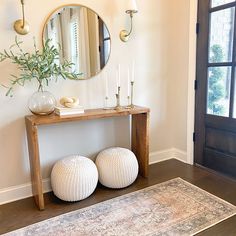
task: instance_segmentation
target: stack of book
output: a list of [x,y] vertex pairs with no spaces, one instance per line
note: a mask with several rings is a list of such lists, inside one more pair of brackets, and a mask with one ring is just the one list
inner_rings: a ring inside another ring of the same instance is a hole
[[69,116],[73,116],[84,113],[84,108],[82,106],[78,106],[74,108],[68,108],[60,106],[56,106],[58,107],[55,107],[55,114],[59,115],[61,117]]

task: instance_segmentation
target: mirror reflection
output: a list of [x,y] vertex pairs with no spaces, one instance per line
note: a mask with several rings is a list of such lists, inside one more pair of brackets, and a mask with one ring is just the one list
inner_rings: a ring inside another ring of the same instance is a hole
[[51,15],[45,25],[43,33],[43,38],[45,42],[48,38],[56,48],[61,47],[60,54],[60,58],[61,60],[65,59],[74,63],[73,70],[79,73],[82,73],[81,79],[87,79],[92,77],[99,73],[104,68],[108,61],[111,49],[111,41],[110,34],[107,27],[100,17],[95,12],[88,8],[83,6],[64,6]]

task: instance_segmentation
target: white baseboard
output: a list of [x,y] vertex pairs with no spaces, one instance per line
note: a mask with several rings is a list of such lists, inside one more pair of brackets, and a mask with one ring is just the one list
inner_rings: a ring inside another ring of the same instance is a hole
[[171,149],[166,149],[168,150],[164,150],[150,153],[149,160],[149,164],[153,164],[163,161],[173,158],[174,158],[173,154],[173,150]]
[[182,162],[187,163],[188,163],[187,152],[183,151],[182,151],[178,149],[173,148],[173,154],[174,158]]
[[[32,187],[31,183],[27,183],[27,184],[20,185],[2,189],[0,189],[0,205],[1,205],[12,202],[22,199],[27,198],[32,196]],[[50,192],[51,190],[51,188],[50,179],[47,179],[43,180],[43,186],[44,192]]]
[[[32,196],[31,183],[27,183],[27,184],[20,185],[2,189],[0,189],[0,205],[1,205],[12,202],[22,199],[27,198]],[[173,148],[170,149],[156,152],[150,153],[150,159],[149,163],[152,164],[174,158],[181,161],[186,163],[187,161],[187,153],[177,149]],[[47,179],[43,180],[43,185],[44,193],[52,191],[51,190],[51,188],[50,179]]]
[[176,159],[185,163],[187,163],[187,153],[185,152],[175,148],[171,148],[166,150],[155,152],[150,153],[149,162],[151,164],[157,163],[163,161],[171,159]]

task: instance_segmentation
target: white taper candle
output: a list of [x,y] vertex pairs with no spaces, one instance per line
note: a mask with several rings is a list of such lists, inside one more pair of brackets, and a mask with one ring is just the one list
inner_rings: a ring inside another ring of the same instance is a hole
[[127,92],[129,98],[130,96],[130,82],[131,84],[130,77],[130,70],[128,67],[128,81],[127,86],[128,84],[127,88]]
[[108,74],[106,71],[105,76],[105,97],[108,97]]
[[134,82],[135,78],[135,61],[133,61],[132,66],[132,76],[131,81]]
[[118,85],[120,88],[121,84],[121,67],[119,63],[118,68]]
[[118,94],[119,80],[118,82],[119,78],[118,80],[119,74],[118,76],[118,71],[116,71],[116,94]]

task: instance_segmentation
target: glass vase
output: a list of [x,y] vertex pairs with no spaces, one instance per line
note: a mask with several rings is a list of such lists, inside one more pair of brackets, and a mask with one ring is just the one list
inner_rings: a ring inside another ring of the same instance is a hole
[[39,92],[35,92],[30,98],[28,103],[28,107],[31,112],[36,115],[48,115],[54,112],[56,104],[56,100],[52,94],[50,92],[46,91],[37,91]]

